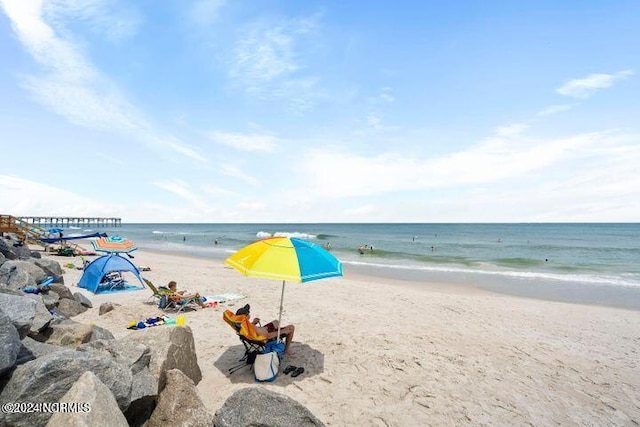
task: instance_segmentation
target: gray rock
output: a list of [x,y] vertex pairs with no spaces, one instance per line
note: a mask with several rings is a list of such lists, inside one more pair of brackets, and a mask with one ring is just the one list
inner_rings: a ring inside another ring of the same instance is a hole
[[25,261],[31,258],[31,250],[26,246],[17,246],[19,247],[14,247],[14,252],[18,255],[18,259],[20,260],[24,260]]
[[21,342],[21,347],[16,364],[20,365],[40,357],[59,351],[68,350],[66,348],[37,341],[27,336]]
[[27,335],[33,322],[36,311],[36,302],[33,300],[24,296],[19,296],[0,293],[0,308],[11,320],[11,321],[18,331],[21,339]]
[[29,285],[33,286],[45,279],[46,279],[47,275],[40,267],[28,261],[20,260],[12,260],[10,261],[5,261],[0,268],[0,276],[8,275],[9,279],[4,282],[11,284],[12,279],[11,276],[18,274],[17,272],[24,271],[33,279],[29,281]]
[[40,268],[49,276],[60,276],[63,274],[63,270],[58,261],[48,258],[43,259],[33,259],[30,261]]
[[61,299],[67,299],[74,300],[73,296],[70,290],[64,284],[54,282],[54,283],[50,284],[50,290],[58,294]]
[[37,251],[30,251],[30,257],[33,259],[41,259],[42,257],[41,253]]
[[25,293],[23,291],[6,287],[0,285],[0,293],[2,293],[10,295],[21,296],[19,297],[25,296]]
[[151,357],[150,349],[146,345],[136,342],[111,339],[93,341],[79,346],[77,350],[93,352],[112,358],[121,365],[129,367],[133,375],[131,394],[131,403],[125,414],[130,425],[135,426],[142,425],[150,416],[156,402],[158,391],[158,381],[148,368]]
[[106,303],[102,303],[99,308],[99,316],[100,316],[107,313],[111,311],[115,308],[114,304],[110,302],[104,302]]
[[89,411],[71,412],[57,412],[50,417],[47,427],[67,427],[71,426],[78,427],[108,426],[117,427],[128,427],[127,420],[121,412],[111,390],[106,386],[102,382],[93,372],[87,371],[81,375],[69,390],[64,395],[59,402],[76,403],[84,403],[88,404]]
[[92,325],[93,332],[89,342],[92,342],[98,340],[111,340],[115,338],[112,333],[108,330],[104,328],[100,327],[96,325]]
[[149,370],[147,366],[144,369],[133,375],[133,379],[131,393],[131,402],[129,407],[124,414],[130,426],[142,426],[150,417],[156,405],[158,390],[158,383],[154,375]]
[[31,335],[36,335],[49,326],[53,318],[51,314],[45,305],[42,299],[39,295],[32,294],[28,294],[24,296],[31,299],[36,303],[36,309],[34,317],[29,333]]
[[108,340],[100,339],[80,345],[77,349],[78,351],[93,352],[100,354],[107,357],[112,357],[116,362],[129,367],[134,375],[149,366],[151,358],[151,352],[148,346],[137,342],[111,339]]
[[[92,371],[112,392],[117,402],[119,409],[123,411],[129,407],[132,379],[132,375],[128,368],[118,364],[111,359],[91,352],[81,352],[69,350],[52,353],[33,360],[16,368],[11,378],[0,395],[0,403],[13,402],[58,402],[85,371]],[[35,412],[28,414],[4,414],[4,420],[0,419],[0,425],[5,424],[19,427],[24,426],[44,425],[52,414]]]
[[55,306],[52,314],[53,318],[53,319],[50,325],[50,326],[56,324],[62,323],[66,321],[72,321],[67,317],[65,316],[60,313],[55,311]]
[[75,300],[84,306],[88,308],[92,308],[93,307],[91,302],[86,296],[79,292],[77,292],[73,294]]
[[190,378],[197,384],[203,378],[198,364],[192,330],[188,327],[177,327],[165,326],[163,327],[149,328],[135,331],[125,337],[124,340],[136,342],[144,344],[151,349],[151,358],[149,366],[151,371],[157,379],[159,384],[159,391],[163,391],[166,381],[166,372],[172,369],[177,369],[181,371]]
[[36,283],[27,271],[19,269],[15,266],[11,266],[5,267],[10,262],[16,262],[14,261],[6,261],[0,268],[0,283],[2,283],[8,288],[15,290],[29,286],[32,287],[36,285]]
[[0,375],[11,369],[16,363],[21,346],[19,333],[8,316],[0,309]]
[[[192,380],[179,370],[173,369],[166,372],[166,386],[159,396],[157,405],[146,427],[162,427],[166,425],[172,424],[179,419],[182,425],[196,427],[200,427],[211,426],[213,417],[206,409],[200,397]],[[245,424],[235,424],[238,425],[247,425]]]
[[61,297],[55,310],[57,312],[63,315],[68,318],[70,318],[82,313],[88,309],[80,303],[74,299],[67,299]]
[[305,407],[296,401],[286,396],[261,388],[251,387],[236,391],[215,414],[214,426],[219,427],[248,426],[271,426],[288,427],[311,426],[323,426],[324,424],[318,419]]
[[0,254],[2,254],[5,258],[10,260],[14,260],[18,258],[18,255],[13,251],[14,247],[4,239],[0,237]]
[[43,301],[46,307],[50,310],[57,306],[58,302],[59,302],[60,298],[58,294],[54,292],[46,292],[40,294]]
[[[86,325],[70,320],[66,320],[53,324],[40,336],[43,336],[45,343],[66,347],[76,348],[82,344],[89,342],[93,333],[93,329],[91,325]],[[40,341],[41,337],[35,337]]]
[[21,342],[21,346],[16,363],[16,365],[21,365],[28,362],[49,354],[59,351],[67,350],[67,348],[40,342],[35,340],[30,337],[25,337]]
[[0,266],[6,261],[6,257],[1,253],[0,254]]

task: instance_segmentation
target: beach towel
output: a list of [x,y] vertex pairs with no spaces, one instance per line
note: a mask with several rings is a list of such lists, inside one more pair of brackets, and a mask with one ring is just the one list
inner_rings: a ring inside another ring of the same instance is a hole
[[233,292],[227,292],[227,293],[210,296],[204,296],[206,303],[212,302],[223,303],[230,301],[240,300],[248,297],[244,294]]

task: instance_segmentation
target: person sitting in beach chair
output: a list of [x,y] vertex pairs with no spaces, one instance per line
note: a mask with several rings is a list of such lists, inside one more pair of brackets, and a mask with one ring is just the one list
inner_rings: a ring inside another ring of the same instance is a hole
[[[223,320],[233,328],[245,349],[244,355],[239,361],[240,363],[229,368],[230,375],[248,365],[253,365],[257,355],[264,353],[268,343],[276,343],[275,337],[270,339],[264,336],[258,334],[254,325],[249,321],[249,317],[244,314],[235,314],[228,309],[223,312]],[[240,309],[238,312],[243,313]]]
[[177,283],[174,281],[170,281],[167,286],[168,290],[164,291],[167,295],[169,300],[169,305],[180,306],[179,311],[186,307],[188,305],[194,303],[203,308],[207,307],[202,301],[201,296],[197,293],[188,294],[186,290],[177,291]]
[[[263,337],[268,341],[276,338],[278,334],[278,321],[275,320],[261,327],[260,318],[257,317],[250,321],[250,305],[246,304],[245,306],[237,310],[236,315],[245,315],[253,326],[257,335]],[[295,353],[289,348],[293,340],[295,329],[294,325],[288,325],[280,328],[280,336],[285,338],[285,354],[290,355]]]

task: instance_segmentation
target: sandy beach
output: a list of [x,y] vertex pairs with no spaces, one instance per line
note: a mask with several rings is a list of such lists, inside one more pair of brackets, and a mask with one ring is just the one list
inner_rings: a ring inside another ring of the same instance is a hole
[[[233,331],[222,319],[223,306],[192,311],[183,314],[195,334],[198,359],[204,377],[197,387],[208,408],[213,414],[235,390],[250,386],[265,387],[298,400],[328,425],[404,426],[443,425],[640,425],[640,311],[551,302],[500,295],[466,287],[397,281],[347,274],[342,278],[301,284],[287,283],[282,324],[296,324],[295,355],[285,357],[283,365],[303,366],[306,372],[295,379],[283,374],[273,383],[257,385],[249,368],[230,375],[226,372],[243,355],[243,347]],[[160,286],[174,279],[180,288],[208,295],[239,291],[248,298],[225,305],[234,310],[249,302],[253,314],[266,321],[277,317],[282,282],[248,278],[215,260],[141,251],[135,252],[135,265],[152,267],[142,275]],[[128,322],[162,314],[146,290],[99,295],[80,290],[92,300],[94,307],[73,319],[82,322],[92,322],[110,330],[117,338],[132,332],[126,329]],[[66,268],[65,282],[75,293],[82,271]],[[122,305],[113,311],[98,317],[98,306],[108,300]],[[80,266],[80,258],[53,257],[63,265],[71,261]]]

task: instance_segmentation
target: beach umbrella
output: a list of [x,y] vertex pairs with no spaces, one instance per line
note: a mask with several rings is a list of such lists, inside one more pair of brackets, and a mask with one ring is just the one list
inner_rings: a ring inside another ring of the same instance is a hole
[[333,277],[342,276],[342,265],[340,261],[327,251],[316,244],[296,238],[282,237],[272,237],[257,241],[239,250],[224,261],[228,265],[236,269],[246,276],[278,280],[282,280],[282,288],[278,321],[278,339],[279,339],[285,287],[286,281],[302,283]]
[[128,253],[137,250],[137,248],[131,240],[117,236],[111,236],[109,237],[102,237],[95,240],[91,242],[96,252],[115,253]]
[[55,234],[59,233],[63,231],[63,229],[59,228],[50,228],[46,230],[48,233]]

